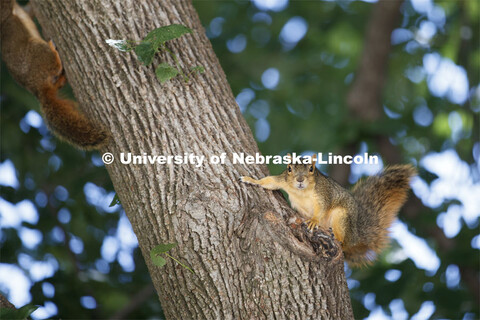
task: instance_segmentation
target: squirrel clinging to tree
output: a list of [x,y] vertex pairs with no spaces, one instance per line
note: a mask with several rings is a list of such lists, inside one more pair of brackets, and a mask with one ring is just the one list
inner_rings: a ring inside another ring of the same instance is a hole
[[336,239],[341,242],[346,261],[352,266],[364,265],[372,262],[380,251],[388,245],[388,229],[407,198],[410,179],[417,173],[412,165],[398,165],[387,167],[378,175],[369,177],[357,183],[350,192],[344,188],[331,178],[323,174],[315,168],[316,154],[312,158],[312,164],[289,164],[284,172],[277,176],[268,176],[258,180],[248,177],[240,177],[242,182],[261,186],[266,189],[273,190],[281,189],[287,192],[291,205],[306,221],[308,227],[311,231],[317,227],[327,230],[331,228]]
[[105,143],[109,136],[105,130],[95,125],[78,111],[73,101],[59,98],[57,94],[59,89],[65,84],[66,80],[64,75],[61,61],[52,41],[47,42],[43,40],[32,19],[14,0],[0,0],[1,55],[13,79],[35,95],[40,102],[47,125],[57,136],[81,149],[97,149]]

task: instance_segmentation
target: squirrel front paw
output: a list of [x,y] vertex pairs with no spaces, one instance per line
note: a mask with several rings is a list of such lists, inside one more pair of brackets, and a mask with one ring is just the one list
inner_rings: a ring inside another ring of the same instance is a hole
[[240,181],[244,183],[251,184],[255,184],[254,179],[251,178],[246,176],[242,176],[239,178],[239,182]]
[[317,217],[313,217],[310,219],[305,221],[306,225],[307,223],[307,228],[311,231],[312,231],[319,226],[320,222],[318,218]]

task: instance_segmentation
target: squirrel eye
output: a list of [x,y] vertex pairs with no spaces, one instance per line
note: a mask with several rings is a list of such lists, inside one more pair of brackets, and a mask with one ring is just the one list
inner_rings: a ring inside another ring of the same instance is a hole
[[288,168],[288,172],[292,172],[292,167],[290,165],[286,168]]
[[314,171],[314,167],[312,166],[310,166],[309,171],[312,172]]

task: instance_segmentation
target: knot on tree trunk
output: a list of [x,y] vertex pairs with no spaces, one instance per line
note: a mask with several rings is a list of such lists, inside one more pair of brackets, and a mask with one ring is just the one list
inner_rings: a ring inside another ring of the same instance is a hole
[[293,253],[310,262],[333,264],[343,261],[343,254],[340,243],[334,237],[332,230],[318,229],[312,232],[308,230],[307,226],[298,218],[293,223],[287,224],[280,214],[272,211],[264,211],[262,221],[271,233],[272,238],[280,244],[288,249]]

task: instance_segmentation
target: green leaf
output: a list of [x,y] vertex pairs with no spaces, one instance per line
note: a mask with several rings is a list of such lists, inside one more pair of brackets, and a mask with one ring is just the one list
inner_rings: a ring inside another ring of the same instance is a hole
[[25,319],[39,307],[30,304],[22,307],[18,309],[0,308],[0,313],[1,319],[12,319],[14,320]]
[[136,46],[134,50],[137,56],[138,60],[144,64],[144,65],[148,65],[152,63],[154,56],[157,51],[158,48],[153,46],[154,45],[150,42],[143,42]]
[[176,243],[169,243],[165,244],[160,244],[153,248],[150,252],[150,256],[154,264],[160,267],[164,266],[166,264],[166,260],[160,255],[165,254],[165,253],[173,248],[178,244]]
[[173,24],[171,25],[157,28],[153,30],[148,33],[144,40],[145,41],[151,42],[154,46],[158,48],[159,46],[167,41],[178,38],[187,33],[192,33],[191,29],[183,25],[177,24]]
[[167,63],[162,63],[156,68],[155,73],[157,78],[162,84],[178,75],[178,70],[174,67],[170,65]]
[[151,250],[151,254],[162,254],[170,250],[176,246],[177,246],[177,243],[169,243],[165,244],[160,244],[156,246]]
[[191,72],[196,72],[201,73],[205,72],[205,68],[202,66],[196,66],[191,68]]
[[159,255],[153,255],[151,252],[151,257],[153,264],[159,267],[161,267],[165,265],[166,264],[166,260],[164,258]]
[[115,194],[113,199],[110,204],[109,207],[112,207],[116,205],[120,205],[121,204],[117,194]]

